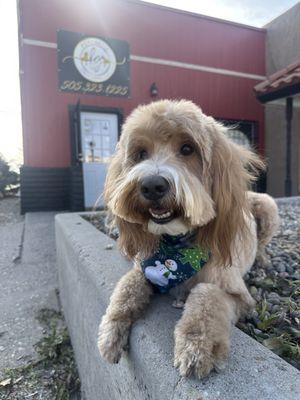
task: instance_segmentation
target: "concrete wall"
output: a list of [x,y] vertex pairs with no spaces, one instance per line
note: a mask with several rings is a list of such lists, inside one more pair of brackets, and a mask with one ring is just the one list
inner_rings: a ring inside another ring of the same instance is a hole
[[[283,104],[267,104],[265,111],[266,124],[265,133],[266,131],[265,143],[266,149],[265,154],[268,166],[267,183],[267,192],[273,196],[276,197],[284,196],[285,175],[286,167],[286,132],[285,109],[284,101]],[[293,110],[292,135],[292,195],[299,195],[300,191],[300,107],[296,105]]]
[[[284,68],[293,62],[300,59],[300,2],[288,11],[266,25],[267,30],[266,43],[266,62],[267,76]],[[285,99],[272,103],[267,104],[265,116],[266,120],[265,137],[265,146],[269,169],[267,177],[267,192],[275,197],[284,195],[286,134],[285,111]],[[294,98],[294,117],[293,122],[292,145],[293,152],[292,157],[292,194],[296,195],[300,193],[300,96]]]
[[[213,373],[207,378],[203,380],[181,378],[173,365],[173,333],[175,324],[181,315],[181,310],[171,307],[172,299],[167,295],[156,295],[146,313],[133,327],[130,337],[130,349],[117,365],[110,365],[100,358],[96,344],[99,321],[104,313],[115,284],[130,267],[129,263],[121,257],[113,240],[95,229],[92,225],[76,214],[61,214],[56,217],[56,237],[60,292],[61,301],[71,337],[81,381],[84,400],[265,400],[297,400],[300,392],[300,373],[293,367],[248,336],[236,328],[233,329],[232,346],[227,368],[221,373]],[[107,244],[113,244],[113,249],[106,250]]]
[[299,60],[300,56],[300,3],[298,3],[286,12],[275,19],[265,26],[267,30],[266,43],[266,64],[267,74],[269,75],[285,67],[295,61]]

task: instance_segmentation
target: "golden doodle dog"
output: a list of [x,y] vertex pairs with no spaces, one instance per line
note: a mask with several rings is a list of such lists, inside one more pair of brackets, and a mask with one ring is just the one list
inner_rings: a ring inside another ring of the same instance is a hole
[[278,226],[278,211],[274,200],[267,195],[247,191],[263,164],[254,153],[232,142],[226,134],[227,128],[204,114],[198,106],[187,100],[176,101],[162,100],[136,108],[124,123],[122,134],[108,171],[105,187],[105,200],[119,230],[119,245],[124,254],[133,260],[134,266],[118,283],[112,295],[106,313],[102,319],[99,330],[98,346],[101,356],[110,363],[118,362],[127,343],[131,325],[142,314],[155,291],[165,293],[169,291],[175,295],[175,306],[181,306],[185,300],[183,313],[175,328],[174,337],[175,342],[174,363],[183,377],[194,374],[198,377],[204,377],[213,369],[223,368],[229,352],[231,326],[255,304],[243,280],[243,276],[251,267],[257,255],[263,262],[266,256],[264,250]]

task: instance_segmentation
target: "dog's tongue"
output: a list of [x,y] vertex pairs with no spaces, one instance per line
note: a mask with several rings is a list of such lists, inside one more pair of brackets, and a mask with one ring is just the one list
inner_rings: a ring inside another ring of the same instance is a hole
[[168,212],[168,210],[163,208],[152,208],[148,209],[151,210],[149,211],[157,215],[161,215],[167,212]]

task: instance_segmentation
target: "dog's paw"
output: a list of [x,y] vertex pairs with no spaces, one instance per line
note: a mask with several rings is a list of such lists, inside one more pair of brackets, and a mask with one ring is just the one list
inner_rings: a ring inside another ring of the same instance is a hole
[[99,327],[98,343],[98,348],[101,356],[108,362],[113,364],[118,363],[122,355],[122,352],[128,348],[128,343],[129,329],[128,324],[121,321],[111,321],[105,317],[104,317]]
[[215,344],[209,339],[205,339],[202,334],[187,334],[182,336],[179,334],[175,336],[174,366],[179,369],[180,376],[187,377],[194,375],[199,378],[204,378],[214,369],[219,372],[224,369],[228,355],[229,345],[227,340],[221,340]]

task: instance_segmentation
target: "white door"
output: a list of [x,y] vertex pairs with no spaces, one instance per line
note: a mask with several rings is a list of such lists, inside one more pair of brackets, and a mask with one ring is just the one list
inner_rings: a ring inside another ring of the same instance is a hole
[[88,112],[80,111],[81,142],[82,146],[83,166],[84,200],[85,208],[90,208],[96,205],[100,206],[104,204],[102,196],[106,172],[106,168],[110,157],[114,152],[118,139],[118,119],[116,114],[112,114],[92,112]]

